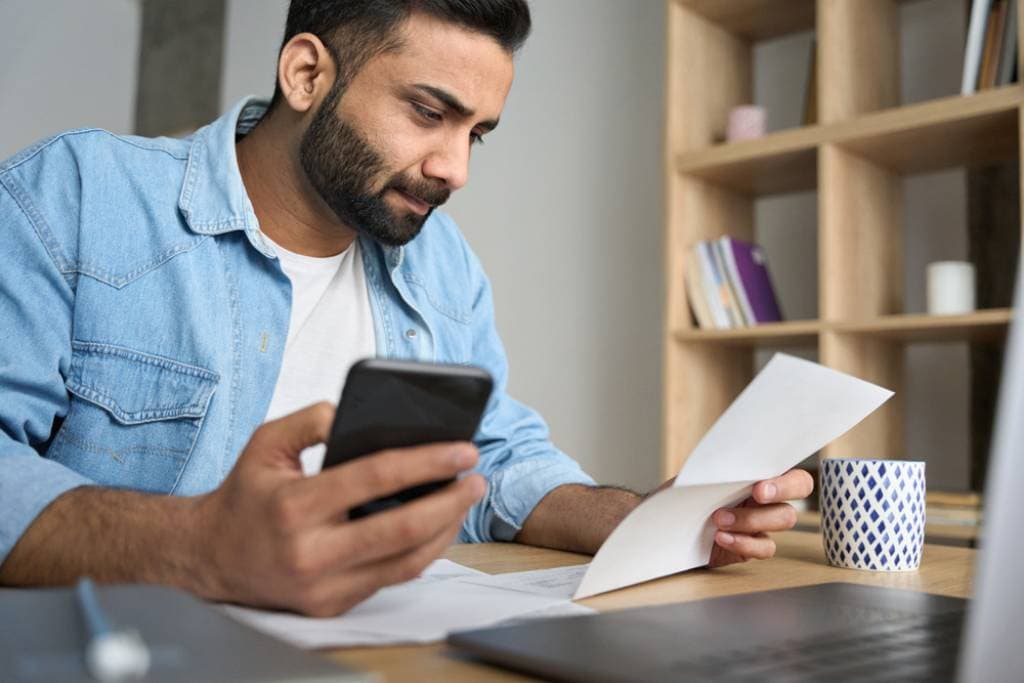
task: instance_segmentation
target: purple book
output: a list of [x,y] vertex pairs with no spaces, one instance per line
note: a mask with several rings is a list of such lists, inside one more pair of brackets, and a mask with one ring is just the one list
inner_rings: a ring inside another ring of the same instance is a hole
[[756,323],[777,322],[783,319],[767,268],[766,258],[762,249],[757,245],[726,237],[728,241],[728,251],[735,265],[739,280],[737,284],[741,286]]

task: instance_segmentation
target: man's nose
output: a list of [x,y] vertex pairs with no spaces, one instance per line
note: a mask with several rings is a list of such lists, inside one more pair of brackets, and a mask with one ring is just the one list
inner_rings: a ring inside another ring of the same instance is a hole
[[460,189],[467,183],[470,151],[469,140],[453,140],[452,140],[429,155],[423,164],[423,173],[425,177],[432,178],[442,181],[450,192]]

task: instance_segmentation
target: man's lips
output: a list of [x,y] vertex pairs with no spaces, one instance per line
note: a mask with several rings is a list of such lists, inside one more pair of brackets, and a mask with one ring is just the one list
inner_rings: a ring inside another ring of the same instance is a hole
[[396,188],[392,188],[409,206],[414,212],[420,215],[424,215],[428,213],[432,207],[432,205],[414,196]]

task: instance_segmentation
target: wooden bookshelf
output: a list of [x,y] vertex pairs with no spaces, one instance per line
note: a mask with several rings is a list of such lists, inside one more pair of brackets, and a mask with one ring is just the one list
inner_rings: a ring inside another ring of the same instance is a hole
[[680,0],[680,4],[699,14],[710,22],[733,34],[748,40],[763,40],[814,28],[815,18],[815,0],[789,0],[781,3],[774,0]]
[[[827,448],[824,456],[899,457],[904,453],[903,426],[904,350],[907,344],[923,342],[988,342],[1004,338],[1012,313],[1007,309],[982,310],[962,317],[906,314],[903,302],[903,180],[907,175],[1020,157],[1024,86],[1015,84],[965,97],[955,96],[902,107],[898,100],[899,0],[667,0],[666,125],[666,276],[664,433],[663,472],[668,477],[753,376],[754,354],[759,348],[816,347],[821,363],[896,390],[895,399]],[[756,241],[754,203],[759,197],[802,191],[817,192],[819,261],[818,318],[732,330],[696,329],[685,293],[686,249],[697,241],[727,236]],[[722,144],[729,109],[751,101],[754,42],[812,28],[816,31],[819,123],[737,143]]]
[[993,309],[980,311],[965,315],[940,316],[919,314],[881,316],[872,320],[844,322],[829,325],[828,329],[842,334],[863,336],[902,342],[954,342],[958,341],[985,342],[1003,339],[1007,333],[1012,313],[1012,309]]
[[[926,543],[945,544],[952,542],[957,545],[976,545],[981,539],[981,525],[965,525],[941,524],[926,522],[925,529],[925,539]],[[817,511],[803,511],[797,513],[797,530],[820,531],[820,525],[821,513]]]
[[718,144],[677,155],[676,172],[719,184],[744,193],[759,196],[817,189],[817,152],[823,145],[834,144],[898,173],[908,174],[1015,158],[1018,147],[1018,113],[1024,101],[1024,87],[1013,85],[980,93],[968,98],[958,96],[884,111],[829,125],[818,125],[772,133],[760,139],[728,144]]
[[739,346],[816,346],[818,334],[822,331],[822,324],[817,320],[812,321],[790,321],[778,323],[767,323],[756,326],[734,329],[701,329],[691,328],[678,330],[675,335],[676,341],[686,343],[703,342],[729,344]]
[[816,320],[790,321],[733,329],[705,329],[689,328],[675,331],[675,341],[683,343],[717,343],[737,346],[758,347],[814,347],[822,333],[829,332],[847,335],[857,335],[904,342],[921,342],[996,341],[1005,338],[1012,315],[1011,309],[992,309],[961,315],[938,316],[923,314],[890,315],[855,321],[827,322]]

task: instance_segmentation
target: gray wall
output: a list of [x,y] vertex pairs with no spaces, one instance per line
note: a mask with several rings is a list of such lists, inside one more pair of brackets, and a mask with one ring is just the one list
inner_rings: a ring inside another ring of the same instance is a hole
[[276,60],[283,34],[288,4],[287,0],[228,0],[227,5],[225,48],[223,61],[222,108],[226,110],[239,99],[247,95],[258,95],[268,98],[272,95],[276,78]]
[[0,6],[0,158],[5,158],[34,141],[65,129],[90,126],[103,127],[117,132],[131,133],[137,65],[140,10],[136,0],[92,0],[85,2],[70,0],[3,0]]

